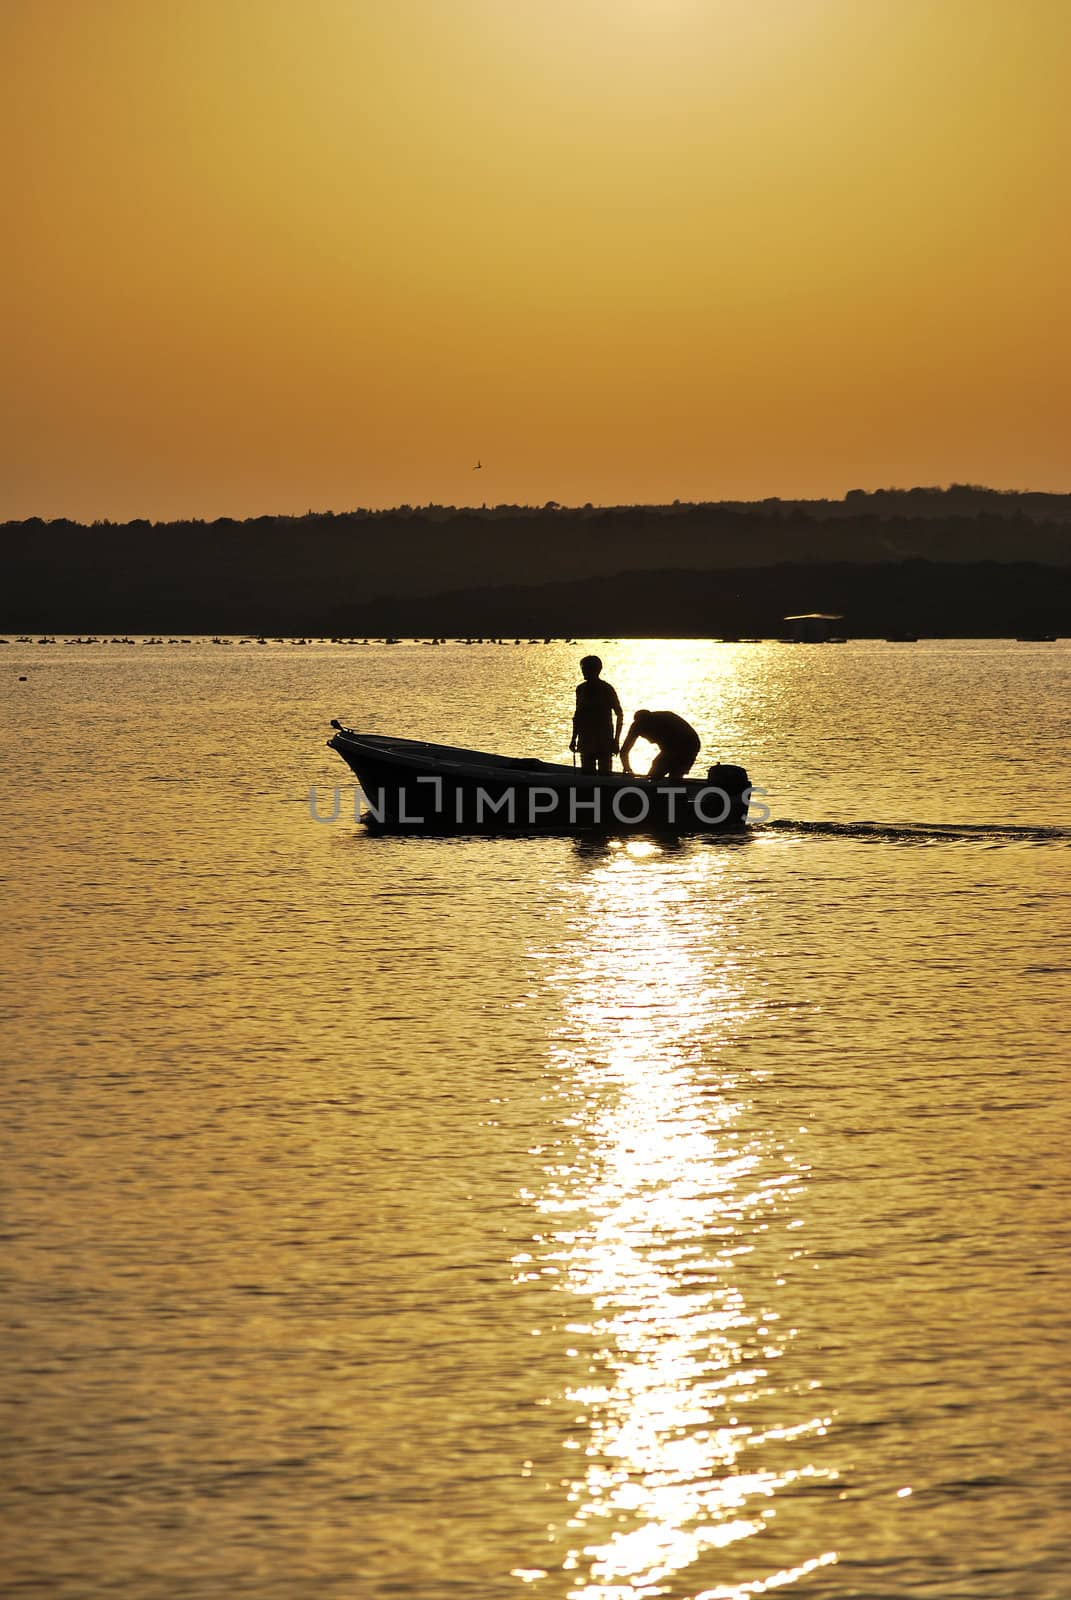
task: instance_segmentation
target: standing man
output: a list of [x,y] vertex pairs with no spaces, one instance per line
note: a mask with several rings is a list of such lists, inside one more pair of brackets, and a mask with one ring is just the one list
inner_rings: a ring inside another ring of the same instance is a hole
[[594,655],[588,655],[580,661],[584,681],[576,687],[576,701],[570,750],[580,752],[582,773],[611,774],[613,755],[618,752],[623,720],[622,709],[615,688],[601,678],[602,660]]
[[691,725],[674,712],[642,709],[636,712],[624,744],[620,751],[624,773],[631,775],[628,756],[637,739],[641,738],[659,746],[658,753],[647,776],[652,779],[681,779],[693,765],[700,748],[700,737]]

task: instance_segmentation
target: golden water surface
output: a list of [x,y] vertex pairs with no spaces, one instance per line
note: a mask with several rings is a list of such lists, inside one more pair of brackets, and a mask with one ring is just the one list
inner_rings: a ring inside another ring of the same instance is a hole
[[[181,646],[12,646],[4,652],[5,953],[0,1505],[7,1595],[215,1600],[215,1596],[736,1600],[776,1593],[847,1600],[1056,1600],[1067,1593],[1068,1108],[1067,647],[1002,643],[838,646],[597,643],[629,712],[641,703],[679,709],[706,734],[701,761],[742,760],[768,792],[771,820],[742,839],[377,839],[345,820],[351,777],[323,743],[332,714],[356,726],[564,760],[579,646]],[[345,803],[337,823],[314,822],[308,798],[338,783]]]

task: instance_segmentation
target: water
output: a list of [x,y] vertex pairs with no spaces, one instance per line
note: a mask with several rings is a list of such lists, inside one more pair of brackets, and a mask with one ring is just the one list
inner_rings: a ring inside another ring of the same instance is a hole
[[332,714],[356,726],[564,760],[579,646],[22,646],[3,649],[6,958],[4,1070],[0,1496],[7,1595],[212,1600],[217,1596],[739,1600],[773,1592],[854,1600],[1055,1600],[1068,1594],[1068,1109],[1067,647],[984,643],[803,647],[595,642],[626,705],[673,706],[714,736],[700,758],[745,761],[772,814],[748,839],[395,839],[310,820],[308,789],[353,796],[349,773],[323,743]]

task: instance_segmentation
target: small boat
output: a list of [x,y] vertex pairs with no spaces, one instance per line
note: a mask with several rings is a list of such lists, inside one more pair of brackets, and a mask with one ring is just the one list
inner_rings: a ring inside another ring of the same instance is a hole
[[365,800],[364,821],[394,831],[453,832],[725,832],[745,827],[752,788],[743,767],[719,764],[710,768],[706,779],[656,780],[624,774],[589,775],[567,765],[350,730],[333,719],[334,736],[327,741],[355,773]]

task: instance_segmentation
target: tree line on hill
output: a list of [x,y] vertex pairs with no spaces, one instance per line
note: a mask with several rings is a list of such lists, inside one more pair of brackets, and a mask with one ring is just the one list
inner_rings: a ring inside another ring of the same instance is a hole
[[[887,632],[897,611],[901,627],[940,633],[1064,632],[1071,496],[1003,493],[970,486],[935,489],[850,491],[843,501],[679,504],[667,506],[450,508],[438,506],[203,522],[93,524],[33,519],[2,526],[6,590],[0,626],[25,631],[340,632],[677,632],[708,632],[770,633],[786,611],[817,609],[851,612],[855,631]],[[654,582],[660,623],[647,623],[641,594]],[[574,614],[583,597],[598,609],[585,626]],[[534,619],[494,625],[495,612]],[[635,619],[626,628],[609,595]]]

